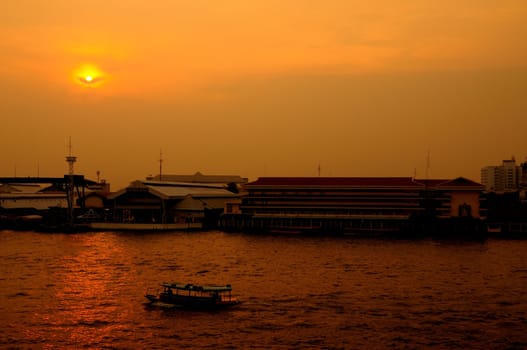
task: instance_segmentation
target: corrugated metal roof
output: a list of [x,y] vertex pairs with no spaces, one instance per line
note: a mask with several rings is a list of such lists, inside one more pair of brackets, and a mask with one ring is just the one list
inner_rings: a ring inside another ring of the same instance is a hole
[[109,195],[107,199],[114,199],[128,192],[141,191],[147,191],[152,194],[164,199],[182,199],[188,196],[196,198],[223,198],[227,199],[240,197],[239,195],[231,192],[220,186],[213,186],[206,184],[201,186],[195,183],[156,182],[148,181],[134,181],[126,188],[120,190]]
[[197,187],[192,186],[188,187],[184,186],[154,186],[146,185],[150,192],[154,194],[157,194],[166,199],[172,199],[183,198],[187,196],[191,196],[195,198],[209,198],[213,197],[222,198],[230,198],[237,197],[237,195],[231,192],[224,189],[219,188]]
[[148,181],[143,181],[142,184],[152,186],[156,186],[179,187],[194,187],[217,188],[225,188],[225,185],[221,184],[213,183],[181,182],[177,181],[178,182],[172,181],[160,181],[146,180]]
[[148,180],[159,181],[180,182],[203,183],[223,183],[225,184],[234,182],[235,183],[246,183],[248,182],[247,178],[243,178],[237,175],[205,175],[199,172],[192,175],[181,175],[167,174],[157,175],[148,179]]
[[181,210],[202,211],[206,209],[224,209],[226,198],[214,198],[196,199],[190,196],[177,203],[174,209]]
[[205,204],[205,208],[210,209],[224,209],[226,200],[225,198],[206,198],[202,200]]
[[195,199],[191,197],[186,197],[188,198],[185,198],[176,204],[175,209],[180,210],[200,211],[204,210],[204,204],[202,201]]
[[36,193],[40,191],[44,188],[47,186],[44,184],[22,184],[24,183],[16,184],[9,184],[5,183],[7,184],[0,184],[0,193]]

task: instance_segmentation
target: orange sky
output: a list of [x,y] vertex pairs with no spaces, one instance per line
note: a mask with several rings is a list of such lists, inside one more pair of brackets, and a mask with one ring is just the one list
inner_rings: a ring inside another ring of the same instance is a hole
[[520,163],[527,155],[527,2],[523,0],[380,0],[374,1],[352,0],[253,0],[202,1],[198,0],[90,0],[19,0],[0,2],[0,157],[0,176],[61,176],[68,170],[65,161],[70,135],[78,161],[75,171],[95,180],[97,169],[117,189],[136,179],[159,173],[159,153],[162,148],[165,173],[237,174],[254,180],[259,176],[316,176],[319,163],[322,176],[414,176],[425,176],[427,154],[430,153],[430,177],[468,177],[478,181],[480,168],[514,156]]

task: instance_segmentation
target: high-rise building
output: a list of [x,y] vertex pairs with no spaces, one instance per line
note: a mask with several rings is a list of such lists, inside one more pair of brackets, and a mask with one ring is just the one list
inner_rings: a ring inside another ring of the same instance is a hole
[[503,160],[502,165],[498,166],[487,166],[481,169],[481,183],[485,186],[485,190],[489,192],[500,192],[517,191],[520,187],[522,180],[522,166],[517,166],[514,157],[509,160]]
[[527,188],[527,161],[520,165],[521,171],[520,187],[524,190],[526,190]]

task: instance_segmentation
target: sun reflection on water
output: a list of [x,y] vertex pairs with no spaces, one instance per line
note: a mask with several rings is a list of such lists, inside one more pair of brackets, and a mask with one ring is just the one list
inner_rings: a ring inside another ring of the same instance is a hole
[[79,345],[96,344],[104,338],[111,337],[116,330],[122,328],[120,320],[127,315],[127,308],[117,304],[114,300],[120,300],[118,295],[122,294],[122,298],[127,304],[131,293],[130,288],[125,288],[130,270],[129,265],[125,263],[126,255],[113,235],[86,235],[75,237],[75,246],[63,255],[59,263],[61,273],[55,275],[55,282],[50,288],[50,302],[57,304],[53,309],[55,313],[42,315],[37,309],[34,316],[49,325],[50,336],[54,341],[65,340]]

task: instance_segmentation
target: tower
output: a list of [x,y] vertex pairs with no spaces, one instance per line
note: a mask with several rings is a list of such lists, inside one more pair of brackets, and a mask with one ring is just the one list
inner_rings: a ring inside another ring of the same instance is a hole
[[65,157],[69,167],[68,176],[68,180],[66,186],[67,190],[68,202],[68,207],[70,224],[73,223],[73,217],[74,217],[73,213],[74,191],[74,164],[76,161],[77,157],[73,156],[72,153],[71,136],[69,142],[69,155]]
[[74,163],[76,162],[77,158],[77,157],[72,155],[72,147],[71,142],[71,138],[70,136],[69,143],[69,154],[70,155],[66,156],[66,160],[69,165],[69,170],[68,174],[69,176],[73,176],[74,174]]

